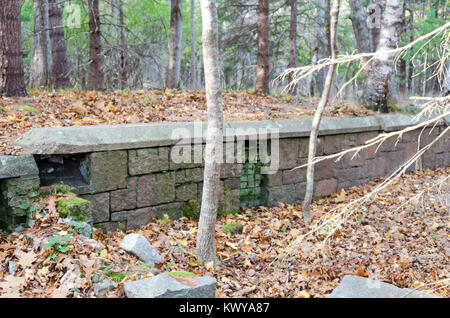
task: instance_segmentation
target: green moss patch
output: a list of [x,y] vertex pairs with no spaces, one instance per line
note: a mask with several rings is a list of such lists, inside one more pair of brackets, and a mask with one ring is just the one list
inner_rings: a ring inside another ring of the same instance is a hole
[[226,225],[222,228],[222,232],[226,234],[230,233],[233,234],[241,234],[243,230],[243,226],[241,223],[235,222],[233,222]]
[[185,217],[194,219],[198,219],[200,212],[200,205],[197,200],[193,199],[184,204],[184,205],[182,209],[184,218]]
[[195,274],[190,272],[178,271],[171,271],[166,273],[172,276],[179,277],[191,277],[195,276]]
[[69,197],[61,199],[56,202],[56,206],[58,213],[65,217],[70,217],[77,221],[84,221],[92,216],[91,215],[89,210],[90,202],[75,196],[73,193],[69,193]]

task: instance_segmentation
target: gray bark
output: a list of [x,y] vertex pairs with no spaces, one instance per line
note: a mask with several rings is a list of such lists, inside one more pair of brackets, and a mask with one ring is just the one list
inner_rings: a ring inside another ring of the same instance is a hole
[[[374,26],[370,28],[370,34],[371,52],[375,52],[379,43],[380,36],[381,24],[378,28]],[[374,8],[378,7],[378,9],[374,9],[381,14],[380,15],[379,18],[382,19],[383,5],[383,1],[381,0],[370,0],[370,5]],[[373,12],[369,12],[369,14],[372,13],[372,14],[375,12],[371,11]]]
[[[317,57],[319,61],[324,58],[327,58],[331,56],[330,49],[329,34],[330,22],[329,18],[330,12],[330,0],[316,0],[317,6],[316,34],[317,41],[318,53]],[[326,74],[326,70],[321,70],[317,72],[315,81],[317,93],[323,91]]]
[[180,77],[181,50],[182,40],[182,0],[171,0],[171,8],[170,29],[169,52],[169,57],[166,84],[167,87],[171,89],[177,88]]
[[[298,6],[297,0],[291,0],[291,6],[290,29],[290,35],[289,40],[290,38],[289,44],[290,42],[289,55],[289,68],[295,68],[296,66],[297,52],[297,4]],[[293,86],[289,91],[290,95],[296,95],[296,86]],[[290,75],[289,79],[289,83],[293,80],[292,75]]]
[[401,31],[403,12],[403,8],[404,0],[387,0],[382,25],[380,37],[380,41],[378,45],[377,54],[371,64],[368,72],[371,76],[368,76],[365,84],[365,88],[363,96],[363,103],[365,107],[384,112],[388,112],[387,101],[389,90],[389,83],[394,67],[394,54],[387,52],[397,47]]
[[[368,35],[369,33],[363,8],[362,0],[349,0],[350,10],[351,8],[350,14],[350,18],[352,22],[353,27],[356,41],[356,47],[359,53],[369,53],[371,49],[370,48],[370,43]],[[363,59],[363,63],[367,62],[367,58]]]
[[190,69],[190,73],[191,89],[194,90],[198,88],[197,80],[196,67],[196,50],[195,29],[195,0],[191,0],[190,21],[190,32],[191,50],[190,63],[191,61]]
[[48,36],[48,5],[46,5],[47,0],[34,0],[34,47],[32,65],[32,86],[36,88],[49,85],[49,54],[48,47],[49,49]]
[[[311,218],[310,215],[310,207],[313,195],[314,181],[314,172],[315,166],[311,164],[316,155],[317,139],[322,115],[329,98],[335,73],[338,64],[334,64],[329,66],[322,95],[314,115],[310,137],[309,144],[307,176],[307,184],[303,206],[304,218],[305,222],[309,222]],[[340,12],[340,0],[333,0],[333,6],[330,13],[331,18],[330,29],[330,39],[332,59],[336,59],[338,55],[337,33],[339,10]]]
[[197,252],[199,261],[204,263],[217,262],[214,237],[215,237],[215,230],[216,218],[219,208],[219,200],[222,193],[219,192],[220,186],[220,168],[223,157],[222,151],[223,143],[223,115],[220,82],[220,60],[218,40],[218,25],[217,6],[215,0],[201,0],[202,24],[203,32],[202,36],[203,40],[203,57],[204,63],[208,121],[207,136],[205,154],[205,160],[204,181],[201,210],[197,238]]

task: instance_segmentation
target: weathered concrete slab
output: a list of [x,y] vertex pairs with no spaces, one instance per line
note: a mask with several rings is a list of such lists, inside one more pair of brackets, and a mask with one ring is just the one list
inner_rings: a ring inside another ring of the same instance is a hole
[[165,273],[163,273],[156,276],[140,280],[124,283],[124,289],[127,297],[130,298],[215,298],[216,279],[209,276],[202,276],[184,277],[176,278]]
[[[383,131],[388,132],[403,129],[407,127],[416,125],[423,122],[427,121],[433,118],[433,117],[438,115],[426,116],[417,121],[414,120],[415,116],[413,115],[406,115],[388,114],[382,115],[374,116],[379,122]],[[444,121],[443,119],[439,125],[443,125]]]
[[406,296],[406,298],[441,298],[435,295],[429,294],[419,291],[410,292],[413,290],[406,288],[400,288],[390,284],[376,281],[366,278],[358,276],[346,275],[337,288],[335,288],[328,298],[402,298]]
[[21,177],[22,176],[37,176],[39,173],[39,171],[33,156],[29,155],[19,156],[0,156],[0,179]]
[[[65,127],[39,128],[32,130],[16,140],[16,144],[32,154],[70,154],[117,150],[146,148],[175,145],[188,136],[193,138],[185,142],[206,142],[206,123],[190,122],[178,123],[161,123],[118,125],[83,126]],[[229,137],[254,138],[263,129],[270,134],[277,129],[280,138],[305,137],[310,135],[312,119],[303,119],[301,120],[284,120],[249,122],[232,122],[224,124],[224,138]],[[380,129],[380,124],[375,117],[362,117],[358,118],[324,118],[321,122],[319,135],[323,135],[369,131],[375,131]],[[259,135],[259,139],[264,139],[264,136]]]

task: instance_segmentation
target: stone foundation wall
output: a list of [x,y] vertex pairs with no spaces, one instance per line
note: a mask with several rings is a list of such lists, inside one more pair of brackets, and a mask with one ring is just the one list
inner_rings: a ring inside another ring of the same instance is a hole
[[35,162],[33,156],[22,156],[16,157],[4,156],[0,156],[0,227],[10,231],[16,225],[23,223],[27,223],[29,220],[28,210],[24,207],[38,197],[40,183],[39,176],[39,172]]
[[[171,157],[180,138],[172,138],[173,129],[183,128],[192,133],[196,129],[193,123],[159,123],[157,124],[52,128],[35,129],[22,137],[18,144],[34,154],[40,170],[41,186],[61,181],[77,188],[77,194],[90,201],[94,224],[105,231],[134,229],[166,214],[173,218],[198,214],[202,195],[203,163],[174,163]],[[306,184],[306,168],[291,170],[306,162],[311,121],[306,120],[241,123],[227,123],[224,128],[276,128],[278,132],[279,168],[272,174],[265,174],[261,171],[269,165],[256,158],[248,158],[251,135],[245,136],[244,148],[245,156],[244,161],[224,164],[220,173],[222,198],[220,212],[233,212],[240,208],[260,205],[275,206],[278,202],[293,203],[303,200]],[[417,150],[420,130],[405,134],[398,144],[396,137],[389,140],[378,149],[365,149],[351,161],[351,155],[346,155],[338,162],[328,160],[315,165],[315,196],[326,196],[341,189],[359,185],[386,175],[405,161]],[[362,144],[382,133],[414,125],[409,116],[388,115],[360,118],[324,119],[321,125],[317,155],[328,155]],[[10,207],[17,206],[11,193],[16,192],[20,198],[17,202],[33,198],[36,187],[36,170],[31,179],[9,178],[2,182],[3,199],[2,204],[8,207],[9,218],[17,212]],[[449,165],[449,139],[447,133],[420,161],[421,168],[445,167]],[[421,133],[421,147],[427,144],[446,128],[447,121],[432,129],[428,128]],[[239,146],[238,133],[225,133],[233,138],[235,147]],[[268,136],[268,148],[272,150],[273,136]],[[23,187],[29,187],[28,198],[21,193]],[[199,149],[204,150],[205,140],[201,138]],[[204,124],[200,130],[207,130]],[[18,189],[16,183],[22,184]]]

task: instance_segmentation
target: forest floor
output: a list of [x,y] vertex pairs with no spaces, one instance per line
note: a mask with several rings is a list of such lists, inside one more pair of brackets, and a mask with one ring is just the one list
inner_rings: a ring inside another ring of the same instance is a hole
[[[18,155],[23,154],[23,150],[13,146],[14,141],[23,134],[33,128],[61,126],[144,123],[168,121],[203,121],[207,118],[206,109],[206,99],[203,91],[194,92],[162,90],[151,90],[149,91],[120,91],[116,92],[70,91],[49,92],[45,91],[31,91],[29,97],[23,98],[0,98],[0,154],[9,155]],[[226,121],[251,121],[281,119],[295,119],[313,116],[315,108],[318,102],[318,98],[305,98],[285,96],[270,96],[254,95],[251,91],[237,92],[230,92],[224,91],[223,98],[224,117]],[[333,105],[325,110],[324,117],[346,117],[371,115],[376,113],[360,106],[347,104]]]
[[[435,170],[415,171],[401,177],[363,205],[325,245],[323,233],[313,234],[306,238],[295,253],[282,263],[272,262],[285,253],[288,243],[308,231],[301,214],[301,203],[294,205],[280,204],[275,208],[259,207],[241,210],[239,214],[218,217],[216,229],[217,254],[222,264],[218,269],[206,268],[196,260],[195,253],[197,222],[189,219],[155,221],[135,231],[145,236],[164,258],[165,262],[157,267],[159,271],[186,271],[199,275],[214,275],[217,280],[217,297],[326,297],[347,274],[358,275],[404,287],[413,288],[423,286],[423,291],[446,297],[450,296],[450,285],[422,286],[447,278],[450,270],[449,219],[449,167]],[[6,236],[0,236],[0,297],[93,297],[93,284],[107,277],[120,283],[108,293],[107,297],[124,297],[123,282],[155,275],[149,268],[118,247],[125,233],[117,232],[104,235],[99,231],[94,231],[94,241],[81,236],[59,219],[55,207],[57,195],[48,195],[36,203],[44,206],[45,215],[39,218],[33,228]],[[368,193],[381,181],[377,180],[358,187],[353,187],[315,201],[312,208],[313,219],[328,215],[331,210]],[[243,225],[243,233],[223,234],[223,226],[237,221]],[[66,236],[67,242],[58,241],[51,247],[41,248],[42,243],[53,234],[60,238]],[[9,274],[8,265],[11,260],[17,262],[15,275]]]

